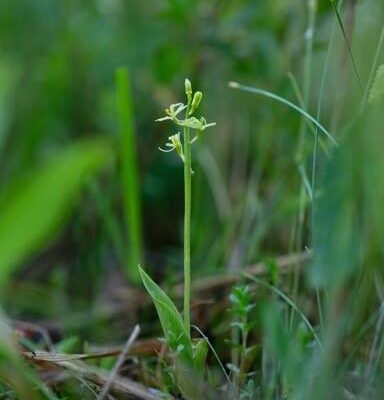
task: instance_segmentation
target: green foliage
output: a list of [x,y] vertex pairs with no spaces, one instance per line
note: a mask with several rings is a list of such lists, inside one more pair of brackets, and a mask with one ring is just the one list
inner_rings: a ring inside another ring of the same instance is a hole
[[249,286],[244,285],[240,285],[233,288],[229,297],[231,304],[231,309],[232,319],[231,326],[233,329],[233,338],[231,343],[232,349],[232,362],[226,366],[231,370],[234,377],[235,392],[247,382],[250,372],[250,368],[253,363],[254,359],[257,354],[257,346],[253,346],[249,344],[249,336],[253,328],[255,328],[255,323],[251,313],[255,306]]
[[382,174],[377,171],[383,171],[384,165],[380,150],[384,144],[384,140],[381,133],[383,121],[382,105],[377,105],[368,108],[346,134],[346,138],[342,148],[337,151],[327,165],[322,181],[323,193],[318,202],[315,218],[314,245],[314,259],[310,275],[313,283],[328,288],[340,285],[362,268],[369,257],[376,253],[383,233],[384,214],[381,205],[381,197],[384,193],[384,180]]
[[[299,374],[299,354],[297,344],[294,336],[287,329],[283,321],[281,310],[276,304],[271,303],[266,305],[263,311],[264,344],[265,346],[264,357],[269,357],[277,359],[278,362],[273,365],[277,368],[269,373],[269,379],[278,378],[281,373],[291,388]],[[279,388],[276,384],[274,389],[278,392]],[[279,365],[281,365],[281,372],[279,369]],[[265,386],[269,386],[266,382]]]
[[369,97],[368,101],[372,104],[376,104],[380,102],[382,103],[384,100],[384,64],[378,67],[369,95]]
[[80,338],[77,336],[70,336],[66,337],[58,343],[56,344],[55,348],[57,352],[62,353],[71,353],[80,352],[80,347],[81,349],[80,342]]
[[133,283],[139,283],[140,277],[137,267],[143,260],[141,210],[141,204],[140,191],[138,181],[138,171],[137,150],[133,119],[134,113],[131,94],[130,82],[127,69],[121,68],[116,71],[116,85],[117,93],[118,113],[120,124],[120,128],[122,164],[122,180],[125,220],[128,233],[128,241],[129,245],[128,252],[129,257],[124,262],[126,275]]
[[172,301],[167,295],[149,276],[140,266],[139,269],[144,286],[150,295],[155,305],[163,331],[165,337],[168,345],[183,362],[190,365],[192,364],[192,346],[189,338],[189,334],[185,328],[183,321],[176,307]]
[[140,266],[139,269],[144,286],[150,295],[156,308],[157,312],[167,344],[172,351],[174,359],[174,369],[173,374],[177,387],[187,399],[195,400],[202,399],[202,390],[203,386],[202,375],[204,371],[203,367],[206,359],[207,351],[206,342],[200,341],[196,344],[193,344],[183,322],[182,318],[173,302],[166,294],[146,273]]
[[24,178],[13,184],[11,188],[2,192],[0,200],[0,255],[1,265],[0,286],[6,284],[10,276],[27,257],[39,250],[50,237],[55,233],[71,205],[74,197],[82,187],[84,180],[101,167],[108,158],[109,153],[105,143],[94,141],[88,141],[71,145]]
[[16,342],[11,327],[1,312],[0,319],[0,381],[6,384],[7,388],[5,391],[9,390],[21,399],[27,399],[36,400],[46,398],[36,390],[35,379],[31,370],[26,366],[18,353]]
[[208,351],[208,345],[206,340],[204,339],[199,339],[193,343],[193,365],[194,369],[196,372],[196,374],[201,374],[201,372],[205,370],[206,366]]

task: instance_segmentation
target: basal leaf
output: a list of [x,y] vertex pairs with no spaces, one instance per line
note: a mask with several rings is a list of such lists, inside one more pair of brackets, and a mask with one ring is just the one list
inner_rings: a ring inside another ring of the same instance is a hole
[[176,307],[172,301],[167,295],[149,276],[140,266],[139,269],[144,286],[150,295],[155,305],[165,337],[169,346],[181,359],[185,363],[191,365],[192,361],[192,348],[190,340],[182,319]]

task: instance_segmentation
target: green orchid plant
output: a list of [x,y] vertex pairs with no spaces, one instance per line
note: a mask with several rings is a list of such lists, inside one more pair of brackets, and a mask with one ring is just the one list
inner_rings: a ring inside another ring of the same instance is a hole
[[185,202],[184,215],[184,308],[182,317],[171,299],[149,276],[143,269],[139,268],[142,280],[155,305],[167,344],[174,355],[175,363],[175,377],[177,385],[184,396],[189,399],[202,399],[202,385],[196,384],[196,377],[202,382],[206,356],[208,351],[207,341],[201,340],[192,340],[190,332],[191,275],[191,248],[190,244],[191,220],[191,182],[192,174],[191,145],[197,141],[204,130],[216,123],[207,123],[204,117],[196,118],[194,114],[200,106],[203,94],[200,90],[193,93],[191,82],[186,78],[185,83],[186,104],[182,103],[173,104],[165,110],[165,116],[155,121],[170,121],[184,131],[182,135],[178,132],[170,136],[164,148],[159,149],[164,152],[170,152],[175,151],[184,164],[184,198]]

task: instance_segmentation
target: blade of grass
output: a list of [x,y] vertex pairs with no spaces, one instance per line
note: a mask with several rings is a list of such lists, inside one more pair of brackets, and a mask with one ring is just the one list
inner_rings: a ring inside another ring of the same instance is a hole
[[[5,383],[15,392],[12,394],[17,394],[17,398],[23,399],[40,400],[44,398],[48,398],[48,396],[43,396],[37,389],[38,385],[42,390],[45,386],[39,382],[32,374],[30,370],[20,357],[13,331],[0,308],[0,382]],[[14,396],[6,396],[2,398],[14,398]]]
[[[312,156],[312,163],[311,186],[313,196],[312,200],[311,215],[311,241],[313,241],[313,233],[315,229],[315,223],[314,225],[317,198],[316,197],[316,176],[317,168],[318,146],[319,142],[321,145],[318,129],[318,127],[315,127],[315,135]],[[317,108],[316,119],[320,120],[322,109],[322,102],[324,96],[327,73],[329,68],[330,56],[335,34],[336,23],[333,21],[325,59],[321,78],[319,98]],[[324,331],[324,320],[322,302],[321,294],[319,289],[316,289],[316,296],[320,328],[322,334]]]
[[198,152],[198,157],[201,164],[209,182],[213,197],[214,197],[219,218],[224,221],[230,216],[232,211],[232,207],[229,195],[225,183],[224,179],[220,170],[219,166],[212,153],[208,148],[204,147]]
[[[307,5],[308,23],[304,37],[305,37],[305,49],[303,69],[303,82],[302,109],[307,111],[309,98],[311,82],[311,70],[313,46],[313,40],[315,28],[315,23],[317,8],[317,0],[307,0]],[[299,134],[299,140],[297,148],[297,159],[299,163],[303,162],[307,126],[305,118],[301,119]],[[302,201],[300,207],[302,212],[304,212],[303,202]],[[300,190],[303,191],[303,184]]]
[[302,181],[303,185],[305,188],[308,196],[311,201],[313,200],[313,194],[311,185],[307,174],[305,168],[303,164],[300,164],[299,167],[299,171]]
[[383,26],[379,39],[375,54],[372,65],[370,71],[369,77],[367,82],[363,98],[361,108],[362,109],[364,108],[367,102],[369,94],[375,75],[378,65],[380,55],[383,43],[384,43],[384,26]]
[[279,296],[283,300],[298,314],[305,324],[310,332],[312,333],[313,337],[321,350],[323,349],[323,347],[320,339],[312,325],[308,319],[305,315],[298,307],[286,294],[276,287],[256,277],[246,273],[242,275],[248,279],[254,282],[267,288]]
[[138,165],[136,151],[136,144],[134,128],[133,108],[129,76],[126,68],[119,68],[116,72],[116,83],[118,114],[120,125],[122,160],[122,181],[124,204],[125,221],[128,232],[129,238],[128,258],[125,264],[125,272],[127,276],[132,282],[137,283],[140,281],[140,275],[137,267],[142,261],[143,254],[142,233],[141,208],[140,194],[138,180]]
[[217,361],[220,368],[224,375],[229,386],[230,388],[232,384],[229,376],[224,367],[224,366],[221,361],[219,356],[213,346],[210,342],[208,337],[204,334],[202,330],[195,325],[192,325],[192,328],[196,330],[206,342],[208,345]]
[[335,3],[335,0],[331,0],[331,2],[332,8],[335,14],[342,33],[348,52],[353,68],[355,74],[357,78],[361,91],[364,92],[364,90],[362,82],[352,51],[345,29],[341,16],[341,15]]
[[365,386],[362,391],[364,398],[369,398],[370,394],[371,394],[378,368],[381,363],[384,347],[384,338],[383,334],[384,318],[383,288],[383,282],[379,274],[375,273],[375,282],[376,290],[381,303],[380,306],[379,316],[376,325],[369,356],[368,363],[366,366],[365,377]]
[[271,98],[281,103],[282,103],[295,110],[319,128],[325,135],[334,145],[334,146],[338,147],[338,144],[331,133],[323,126],[312,116],[304,110],[295,104],[286,99],[271,92],[255,87],[248,86],[240,84],[236,82],[229,82],[229,87],[243,91],[261,95],[267,97]]

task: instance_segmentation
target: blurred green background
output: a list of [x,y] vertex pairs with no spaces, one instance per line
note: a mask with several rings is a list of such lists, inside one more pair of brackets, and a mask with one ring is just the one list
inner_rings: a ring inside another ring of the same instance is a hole
[[[145,0],[61,0],[1,0],[0,23],[0,179],[3,193],[33,169],[79,140],[100,138],[112,148],[112,155],[99,172],[86,179],[80,195],[71,197],[71,206],[45,239],[32,247],[8,282],[4,301],[7,312],[15,318],[29,317],[44,320],[69,319],[68,326],[74,326],[77,314],[84,310],[103,310],[131,280],[125,273],[130,243],[123,211],[126,194],[121,175],[123,160],[116,95],[115,70],[125,66],[129,71],[135,131],[144,249],[143,262],[157,280],[180,281],[182,276],[183,173],[178,157],[158,151],[173,131],[171,125],[154,123],[169,104],[183,100],[183,82],[187,76],[195,88],[204,91],[203,114],[218,125],[205,133],[194,150],[192,253],[193,275],[198,276],[235,271],[264,258],[303,250],[312,244],[310,202],[308,195],[300,196],[300,188],[305,179],[311,180],[313,134],[298,115],[275,101],[229,89],[228,81],[236,81],[264,88],[301,105],[341,139],[342,130],[356,110],[358,85],[342,34],[329,1],[277,0]],[[362,80],[367,81],[374,56],[384,15],[381,0],[346,1],[342,11]],[[318,169],[322,171],[332,147],[320,142]],[[45,219],[43,206],[39,215],[37,209],[30,210],[38,219]],[[305,144],[300,144],[301,130],[306,136]],[[64,183],[54,189],[65,192]],[[323,70],[326,74],[322,90]]]

